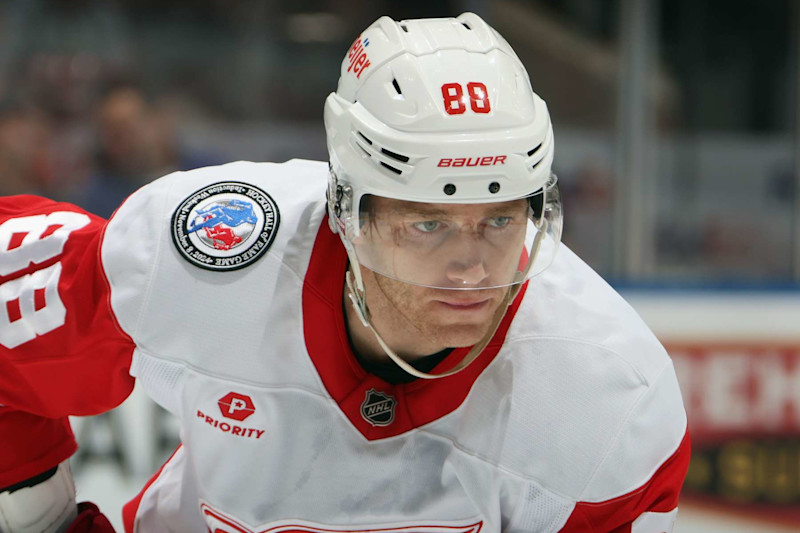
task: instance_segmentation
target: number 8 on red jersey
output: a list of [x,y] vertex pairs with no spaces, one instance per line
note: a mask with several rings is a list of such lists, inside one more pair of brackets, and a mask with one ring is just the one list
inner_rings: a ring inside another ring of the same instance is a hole
[[21,275],[32,264],[37,265],[57,257],[63,252],[64,246],[70,233],[89,224],[90,218],[85,214],[63,211],[54,213],[10,219],[0,225],[0,276],[7,277],[19,274],[16,278],[0,284],[0,343],[7,348],[13,348],[51,331],[65,323],[66,310],[58,293],[58,285],[61,273],[61,263],[57,262],[29,273]]

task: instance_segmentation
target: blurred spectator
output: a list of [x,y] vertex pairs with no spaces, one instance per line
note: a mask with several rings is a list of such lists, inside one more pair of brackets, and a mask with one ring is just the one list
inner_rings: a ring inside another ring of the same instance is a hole
[[97,95],[98,84],[105,77],[116,72],[124,72],[133,67],[133,41],[128,21],[118,1],[88,0],[54,1],[49,0],[5,0],[0,3],[0,96],[10,96],[44,111],[58,129],[87,119]]
[[181,147],[174,122],[166,111],[151,105],[142,91],[132,83],[113,86],[98,103],[96,111],[96,149],[93,159],[93,167],[86,182],[79,190],[74,192],[71,200],[91,212],[106,217],[110,216],[126,197],[139,187],[160,176],[176,170],[184,170],[216,163],[214,158],[191,154]]
[[52,176],[52,167],[49,152],[49,134],[44,118],[36,113],[16,108],[0,109],[0,195],[9,195],[45,192]]
[[[611,271],[612,250],[610,237],[612,230],[611,209],[614,181],[613,172],[610,165],[601,157],[589,155],[578,161],[577,166],[565,171],[558,171],[565,205],[565,217],[563,241],[572,248],[579,251],[588,263],[600,272],[607,273]],[[593,227],[596,231],[586,231]]]

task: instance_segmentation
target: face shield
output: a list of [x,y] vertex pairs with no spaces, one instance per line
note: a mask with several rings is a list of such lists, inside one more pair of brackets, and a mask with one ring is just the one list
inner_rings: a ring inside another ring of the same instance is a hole
[[348,186],[342,187],[340,198],[341,211],[340,224],[344,228],[345,244],[360,264],[381,275],[406,283],[437,289],[470,290],[506,287],[523,282],[546,269],[554,258],[561,236],[562,214],[556,176],[552,174],[545,187],[526,198],[492,203],[423,203],[366,195],[359,199],[357,213]]

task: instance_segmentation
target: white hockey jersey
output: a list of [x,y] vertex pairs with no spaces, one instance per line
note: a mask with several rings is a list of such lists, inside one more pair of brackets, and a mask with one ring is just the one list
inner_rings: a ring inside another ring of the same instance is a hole
[[[565,246],[548,271],[532,279],[514,302],[490,345],[469,368],[451,377],[393,385],[363,370],[350,349],[341,305],[347,254],[327,223],[325,204],[327,165],[296,160],[281,164],[242,162],[168,175],[130,196],[106,225],[72,206],[26,196],[0,200],[0,369],[0,435],[9,441],[13,461],[0,459],[0,487],[65,458],[74,448],[62,417],[99,412],[119,403],[129,392],[134,375],[153,399],[180,419],[182,445],[123,512],[126,531],[242,533],[379,531],[412,533],[545,532],[661,533],[671,531],[689,455],[685,413],[670,358],[628,304]],[[45,418],[53,425],[50,448],[45,448],[24,429]],[[437,366],[436,373],[456,364],[467,349],[456,349]]]

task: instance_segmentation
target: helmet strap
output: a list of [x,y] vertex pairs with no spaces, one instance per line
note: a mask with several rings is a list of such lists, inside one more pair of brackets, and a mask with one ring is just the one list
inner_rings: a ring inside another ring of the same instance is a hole
[[368,307],[366,301],[365,289],[361,272],[360,264],[350,246],[346,245],[347,254],[349,259],[349,264],[345,276],[346,285],[348,289],[348,296],[354,308],[359,319],[365,327],[373,330],[371,323],[371,315]]

